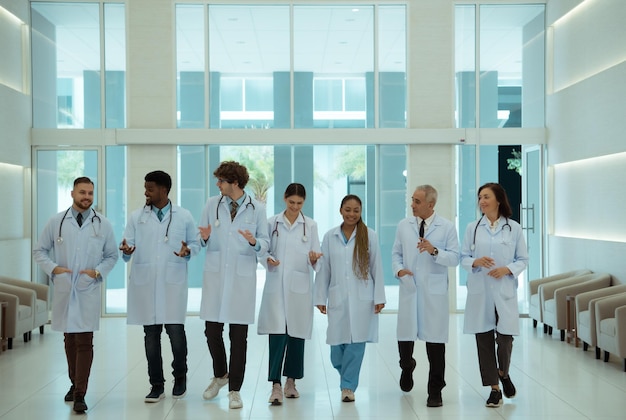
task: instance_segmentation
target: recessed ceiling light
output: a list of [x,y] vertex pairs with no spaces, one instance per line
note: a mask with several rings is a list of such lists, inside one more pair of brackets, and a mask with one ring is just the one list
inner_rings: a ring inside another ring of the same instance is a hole
[[352,12],[359,12],[359,9],[358,8],[354,8],[353,7]]

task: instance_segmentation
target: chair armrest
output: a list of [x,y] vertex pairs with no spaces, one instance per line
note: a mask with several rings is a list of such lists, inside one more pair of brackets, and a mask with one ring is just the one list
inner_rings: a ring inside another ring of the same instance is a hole
[[607,297],[613,295],[626,292],[626,285],[618,285],[580,293],[576,295],[576,311],[581,312],[587,310],[591,310],[590,304],[592,300],[599,298]]
[[617,334],[616,340],[617,350],[618,356],[622,357],[626,357],[626,306],[621,306],[615,309],[615,314]]
[[36,294],[33,290],[1,283],[0,284],[0,292],[2,292],[14,295],[19,298],[19,304],[28,306],[34,309],[36,300]]
[[12,338],[16,336],[16,326],[18,314],[19,306],[19,299],[17,296],[4,292],[0,292],[0,302],[7,302],[8,306],[6,312],[6,325],[7,331],[5,332],[7,338]]
[[36,299],[45,301],[49,303],[49,286],[24,280],[14,279],[0,276],[0,283],[8,284],[14,286],[27,288],[35,291],[36,295]]
[[603,319],[612,318],[615,316],[615,309],[621,306],[626,305],[626,293],[621,293],[616,295],[604,298],[597,301],[595,307],[596,327],[598,332],[600,330],[599,325]]
[[611,278],[610,274],[603,274],[598,277],[588,281],[567,286],[557,289],[554,293],[555,298],[560,298],[565,299],[567,295],[576,296],[581,293],[595,290],[607,288],[610,286]]
[[546,277],[535,279],[529,281],[529,285],[530,295],[538,293],[539,286],[543,284],[572,277],[574,277],[590,273],[592,271],[584,269],[576,270],[564,273],[562,273]]
[[580,283],[587,279],[583,276],[576,276],[578,277],[573,277],[555,281],[544,284],[540,286],[539,290],[540,296],[540,300],[542,304],[547,300],[554,298],[554,293],[557,289],[568,286]]

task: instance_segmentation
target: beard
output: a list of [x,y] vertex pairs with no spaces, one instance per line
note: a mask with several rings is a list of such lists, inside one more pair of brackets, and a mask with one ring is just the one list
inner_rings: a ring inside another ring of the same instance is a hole
[[74,200],[74,202],[75,206],[83,210],[86,210],[90,208],[93,202],[92,200],[81,200],[83,201]]

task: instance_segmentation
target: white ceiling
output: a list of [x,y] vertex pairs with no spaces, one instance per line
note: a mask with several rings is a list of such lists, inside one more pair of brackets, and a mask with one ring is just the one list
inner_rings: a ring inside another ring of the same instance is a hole
[[[311,6],[294,6],[293,66],[295,70],[303,70],[326,74],[361,73],[374,70],[373,15],[372,6]],[[266,74],[276,71],[288,71],[290,67],[289,6],[220,6],[210,6],[209,20],[210,60],[211,70],[233,73]],[[58,47],[58,70],[60,74],[74,72],[85,68],[98,69],[100,57],[98,5],[79,3],[33,3],[33,7],[55,25]],[[521,80],[522,40],[522,27],[544,10],[542,5],[503,6],[481,6],[481,68],[498,70],[502,79]],[[179,70],[203,71],[205,58],[203,5],[177,6],[177,50]],[[403,6],[379,7],[379,39],[378,50],[380,71],[404,71],[406,64],[406,32]],[[106,4],[106,69],[125,70],[124,5]],[[464,7],[456,10],[455,57],[457,70],[472,70],[474,66],[474,8]]]

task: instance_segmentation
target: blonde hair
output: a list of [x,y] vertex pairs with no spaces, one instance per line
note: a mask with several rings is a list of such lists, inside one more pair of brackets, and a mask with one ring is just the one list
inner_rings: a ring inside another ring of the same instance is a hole
[[[370,261],[369,248],[369,240],[368,229],[361,217],[356,225],[355,245],[353,254],[352,267],[354,272],[357,277],[364,280],[368,280],[369,274],[369,265]],[[347,201],[352,200],[357,201],[362,209],[362,202],[358,196],[352,194],[345,196],[341,203],[342,208]]]

